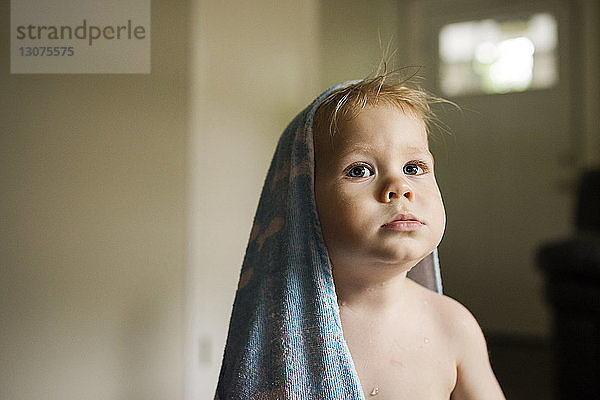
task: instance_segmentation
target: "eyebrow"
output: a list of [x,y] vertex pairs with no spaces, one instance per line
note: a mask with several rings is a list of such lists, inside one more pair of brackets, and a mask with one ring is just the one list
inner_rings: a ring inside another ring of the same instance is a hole
[[356,144],[351,147],[346,149],[338,155],[342,158],[348,155],[349,154],[357,152],[361,152],[368,153],[374,151],[374,149],[372,146],[363,144],[357,145],[359,144]]
[[407,148],[409,152],[414,153],[422,153],[431,154],[431,153],[428,147],[418,146],[410,146]]
[[[368,153],[373,151],[374,149],[373,147],[367,144],[356,144],[351,147],[345,150],[339,154],[340,159],[348,155],[357,152],[361,152]],[[414,154],[423,154],[431,156],[431,153],[428,147],[418,146],[408,146],[406,149],[407,153]]]

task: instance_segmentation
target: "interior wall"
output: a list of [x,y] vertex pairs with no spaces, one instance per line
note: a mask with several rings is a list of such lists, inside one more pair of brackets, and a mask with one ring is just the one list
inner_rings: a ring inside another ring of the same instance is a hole
[[376,71],[384,55],[389,56],[394,52],[398,57],[391,60],[401,57],[402,49],[400,45],[404,38],[399,36],[400,28],[399,19],[401,11],[397,1],[385,0],[362,1],[358,0],[330,0],[319,2],[319,10],[321,25],[321,33],[319,39],[319,45],[322,69],[320,82],[323,88],[342,82],[350,80],[362,79]]
[[232,306],[242,261],[260,191],[279,136],[286,126],[319,92],[318,75],[320,61],[318,57],[318,18],[316,1],[228,1],[218,2],[195,0],[191,9],[190,70],[190,99],[189,184],[188,285],[186,343],[186,399],[211,399],[215,391]]
[[1,165],[0,169],[2,228],[1,233],[0,328],[0,399],[177,399],[183,396],[183,283],[185,263],[185,149],[187,106],[186,74],[187,2],[152,1],[152,74],[143,75],[119,74],[9,74],[9,2],[1,2],[0,15],[2,30],[0,72]]
[[576,18],[581,22],[574,33],[581,40],[577,50],[583,55],[583,64],[578,68],[583,78],[581,84],[577,89],[580,93],[581,100],[578,117],[582,119],[581,126],[582,132],[581,151],[579,155],[585,168],[600,168],[600,112],[600,92],[597,83],[600,79],[600,29],[597,22],[600,18],[600,2],[593,0],[576,0],[572,5]]

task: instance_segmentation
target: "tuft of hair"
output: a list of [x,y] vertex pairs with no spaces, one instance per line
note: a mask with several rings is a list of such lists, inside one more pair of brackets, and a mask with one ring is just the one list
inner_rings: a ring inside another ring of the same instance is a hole
[[[431,106],[436,103],[455,104],[447,100],[430,95],[415,83],[419,67],[406,67],[386,73],[384,64],[384,71],[375,76],[351,83],[338,89],[325,98],[316,111],[313,124],[314,135],[326,133],[332,136],[339,132],[339,128],[342,123],[356,118],[363,109],[380,105],[393,106],[397,107],[405,113],[413,115],[423,120],[429,134],[429,129],[432,124],[439,125]],[[407,74],[410,70],[414,71]]]

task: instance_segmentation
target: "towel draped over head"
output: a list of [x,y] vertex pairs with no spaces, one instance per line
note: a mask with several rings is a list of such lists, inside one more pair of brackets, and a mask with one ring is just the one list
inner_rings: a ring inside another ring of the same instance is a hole
[[[348,348],[344,339],[330,262],[322,236],[315,204],[313,184],[314,168],[314,152],[312,122],[316,110],[323,100],[334,91],[354,82],[349,82],[328,89],[295,117],[280,137],[260,198],[244,259],[232,313],[215,399],[226,400],[234,399],[275,400],[317,399],[321,400],[364,399],[362,388]],[[433,290],[441,292],[441,282],[436,250],[409,272],[409,276]]]

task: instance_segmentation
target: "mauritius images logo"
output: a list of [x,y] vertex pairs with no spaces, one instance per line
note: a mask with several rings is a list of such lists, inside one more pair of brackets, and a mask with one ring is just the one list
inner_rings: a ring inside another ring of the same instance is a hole
[[73,0],[11,0],[11,73],[150,73],[150,0],[106,0],[102,2],[80,2]]

